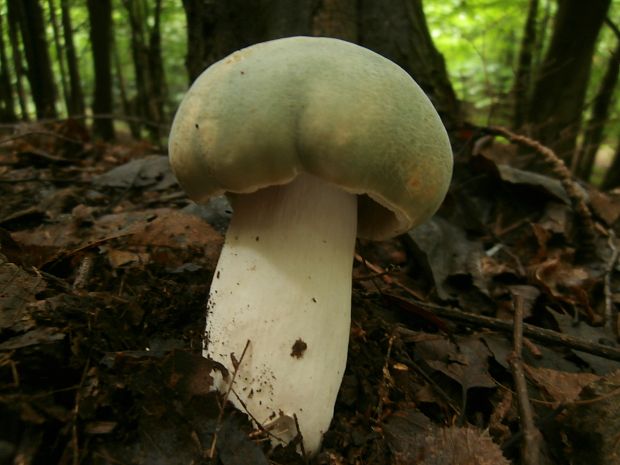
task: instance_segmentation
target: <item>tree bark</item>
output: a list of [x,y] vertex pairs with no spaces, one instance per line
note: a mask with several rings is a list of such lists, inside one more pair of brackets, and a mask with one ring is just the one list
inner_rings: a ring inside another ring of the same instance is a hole
[[523,125],[527,111],[527,107],[531,88],[532,74],[532,66],[533,56],[537,41],[536,28],[536,24],[539,0],[529,0],[528,12],[524,28],[517,68],[513,89],[514,97],[514,105],[513,126],[518,129]]
[[17,120],[15,112],[15,103],[13,97],[13,90],[11,82],[11,69],[6,51],[6,47],[4,39],[4,15],[0,15],[0,120],[4,122],[13,122]]
[[84,99],[79,71],[73,38],[73,31],[69,4],[68,0],[61,0],[61,12],[63,31],[64,42],[69,78],[69,93],[68,112],[70,116],[83,115],[85,111]]
[[315,0],[258,0],[250,2],[243,0],[233,0],[212,2],[207,0],[182,0],[187,19],[187,35],[189,47],[186,62],[190,83],[211,64],[238,49],[263,41],[295,35],[312,35],[312,9]]
[[358,17],[357,0],[319,0],[314,12],[312,19],[312,34],[315,36],[332,37],[337,38],[351,42],[358,43]]
[[38,118],[56,117],[57,113],[55,108],[56,94],[46,36],[44,19],[42,10],[38,0],[10,0],[8,4],[18,25],[20,30],[26,58],[28,64],[27,75]]
[[95,136],[108,140],[114,139],[114,129],[112,120],[109,116],[112,112],[113,105],[111,61],[111,39],[112,17],[111,0],[88,0],[87,4],[90,21],[90,37],[93,55],[95,82],[94,98],[92,107],[94,115],[108,115],[108,117],[95,117],[93,124],[93,129]]
[[610,0],[591,0],[587,2],[580,0],[558,0],[558,9],[555,17],[552,38],[534,87],[528,114],[528,124],[534,137],[544,144],[549,146],[561,157],[569,163],[573,155],[580,126],[587,86],[589,81],[593,52],[600,29],[609,7]]

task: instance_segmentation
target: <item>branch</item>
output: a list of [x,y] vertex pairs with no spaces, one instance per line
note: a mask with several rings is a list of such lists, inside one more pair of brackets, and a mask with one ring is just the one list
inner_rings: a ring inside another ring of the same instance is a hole
[[613,32],[616,36],[619,41],[620,39],[620,28],[608,17],[606,17],[604,21],[607,25]]
[[553,172],[559,179],[571,201],[574,210],[579,220],[578,225],[581,237],[574,241],[576,245],[583,255],[588,257],[594,254],[596,237],[594,224],[591,213],[586,203],[585,197],[582,190],[573,179],[571,174],[563,161],[556,155],[554,151],[539,142],[524,136],[516,134],[503,127],[489,127],[484,130],[492,135],[498,135],[505,138],[514,144],[534,150],[543,157],[546,162],[550,164]]
[[518,400],[521,428],[523,435],[521,454],[521,463],[524,465],[540,465],[540,456],[541,434],[535,425],[533,412],[529,398],[522,357],[523,339],[523,320],[524,306],[523,297],[519,295],[515,295],[514,332],[513,330],[514,348],[513,352],[509,357],[509,361],[512,371]]

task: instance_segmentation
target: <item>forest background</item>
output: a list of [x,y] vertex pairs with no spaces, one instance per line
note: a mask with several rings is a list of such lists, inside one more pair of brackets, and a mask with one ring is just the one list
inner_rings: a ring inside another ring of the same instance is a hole
[[395,61],[415,77],[438,109],[454,140],[474,137],[478,126],[503,125],[526,134],[553,148],[577,176],[609,189],[620,185],[620,105],[618,79],[620,63],[620,0],[380,0],[259,0],[1,0],[0,7],[0,119],[10,130],[17,121],[61,119],[72,117],[91,125],[96,136],[109,140],[128,132],[135,138],[145,137],[163,145],[176,107],[190,83],[205,67],[235,50],[257,42],[292,35],[325,35],[357,42]]

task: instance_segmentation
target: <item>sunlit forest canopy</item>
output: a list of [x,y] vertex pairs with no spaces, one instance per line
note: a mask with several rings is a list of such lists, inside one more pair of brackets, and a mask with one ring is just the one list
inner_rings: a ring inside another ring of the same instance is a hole
[[[114,130],[163,142],[177,105],[192,81],[201,70],[236,49],[266,40],[293,35],[326,35],[359,43],[397,62],[411,74],[432,99],[452,135],[465,124],[478,126],[503,125],[530,134],[558,151],[578,176],[599,182],[618,151],[620,104],[617,94],[618,84],[620,0],[598,0],[589,3],[576,0],[429,0],[387,1],[378,6],[371,2],[335,1],[312,11],[309,0],[285,4],[277,0],[251,3],[241,1],[200,3],[196,1],[150,0],[0,0],[2,51],[2,121],[92,116],[87,120],[100,136],[111,137]],[[35,89],[29,71],[37,74]],[[617,184],[610,178],[605,187]]]

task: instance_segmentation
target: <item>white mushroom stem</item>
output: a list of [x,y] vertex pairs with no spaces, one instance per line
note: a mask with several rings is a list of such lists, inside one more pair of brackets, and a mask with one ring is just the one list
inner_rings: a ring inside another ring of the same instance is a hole
[[[315,454],[320,446],[322,435],[329,427],[336,398],[345,368],[350,326],[352,264],[357,222],[357,201],[355,196],[310,175],[300,175],[287,185],[266,188],[251,194],[236,195],[233,199],[234,213],[212,283],[207,312],[205,355],[222,363],[233,373],[232,353],[238,361],[248,340],[250,344],[238,368],[230,399],[241,410],[247,409],[254,419],[285,443],[297,435],[293,416],[297,416],[306,452]],[[224,393],[230,378],[216,380],[217,388]]]

